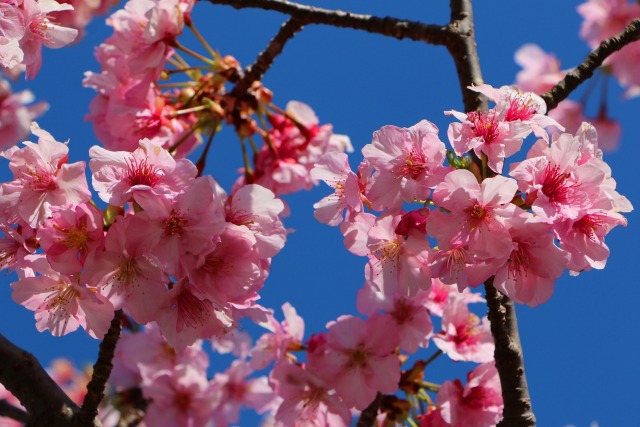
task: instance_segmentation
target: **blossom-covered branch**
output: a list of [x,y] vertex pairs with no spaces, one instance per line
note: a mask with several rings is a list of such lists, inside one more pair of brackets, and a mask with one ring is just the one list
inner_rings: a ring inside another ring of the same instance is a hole
[[[528,420],[521,424],[514,425],[535,425],[535,417],[531,409],[529,393],[525,374],[518,328],[513,301],[496,290],[490,280],[486,284],[487,293],[486,297],[489,310],[488,316],[491,322],[491,331],[496,344],[495,360],[501,383],[504,402],[504,419],[517,420],[515,419]],[[463,96],[465,111],[469,112],[487,108],[487,98],[477,92],[468,90],[467,86],[483,84],[483,80],[477,52],[474,31],[472,4],[471,0],[452,0],[450,4],[452,25],[456,25],[461,36],[456,44],[448,46],[449,51],[454,59]],[[528,407],[514,406],[511,402],[529,402]],[[500,345],[508,345],[509,349],[502,349]]]
[[105,386],[110,376],[113,365],[112,363],[115,351],[116,345],[120,337],[122,310],[117,310],[112,321],[109,329],[99,347],[99,353],[98,358],[93,368],[93,372],[91,380],[87,386],[87,394],[80,411],[74,419],[74,424],[79,427],[91,424],[98,414],[98,407],[104,396]]
[[303,24],[296,17],[292,17],[281,26],[278,32],[269,43],[265,50],[260,53],[254,64],[247,68],[244,75],[237,83],[233,91],[236,95],[240,95],[247,91],[253,82],[262,78],[262,77],[272,64],[274,60],[282,51],[287,41],[295,36],[295,34],[303,28]]
[[29,414],[31,425],[46,425],[51,427],[62,426],[67,426],[69,421],[79,409],[51,378],[33,355],[17,346],[0,334],[0,382],[14,395],[18,398]]
[[598,67],[611,55],[630,43],[639,40],[640,36],[640,17],[631,22],[622,33],[601,42],[598,48],[589,55],[586,60],[574,69],[567,73],[565,77],[549,91],[541,96],[545,102],[548,110],[555,108],[561,101],[565,99],[582,83],[590,78]]
[[212,3],[228,5],[238,9],[245,8],[258,8],[277,11],[294,17],[304,24],[322,24],[337,27],[356,29],[402,39],[410,39],[416,41],[422,41],[436,45],[442,45],[447,44],[453,33],[450,28],[445,26],[425,24],[420,22],[399,19],[391,17],[379,17],[336,10],[329,10],[300,4],[283,0],[208,0]]

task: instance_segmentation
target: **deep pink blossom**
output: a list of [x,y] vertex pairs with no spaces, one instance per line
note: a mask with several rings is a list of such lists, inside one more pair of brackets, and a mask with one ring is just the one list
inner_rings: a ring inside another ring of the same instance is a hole
[[394,350],[398,343],[398,337],[392,333],[395,329],[389,326],[387,319],[381,316],[370,317],[367,321],[351,316],[340,316],[337,321],[329,323],[326,343],[321,353],[309,355],[309,369],[315,372],[333,386],[347,406],[363,409],[368,406],[375,397],[377,392],[392,393],[397,389],[400,376],[400,362]]

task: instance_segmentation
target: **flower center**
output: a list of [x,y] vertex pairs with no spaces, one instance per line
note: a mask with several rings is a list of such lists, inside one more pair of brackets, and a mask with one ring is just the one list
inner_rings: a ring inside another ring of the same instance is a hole
[[505,121],[509,122],[519,120],[523,121],[531,119],[537,112],[537,108],[530,104],[532,104],[530,96],[515,95],[510,99],[510,103],[505,117]]
[[551,164],[547,164],[544,174],[544,178],[542,184],[542,191],[552,202],[561,203],[568,203],[570,194],[572,187],[574,186],[567,182],[570,175],[565,173],[561,173],[558,166],[552,166]]
[[475,137],[479,137],[483,138],[485,144],[489,144],[496,140],[499,134],[499,123],[496,119],[494,110],[487,112],[474,112],[468,113],[467,118],[472,124]]
[[579,220],[573,224],[573,228],[577,230],[587,236],[590,240],[595,242],[597,238],[596,232],[603,224],[602,218],[598,215],[594,214],[587,214]]
[[160,171],[153,165],[148,164],[147,159],[139,160],[134,157],[127,160],[127,176],[126,178],[131,186],[142,185],[153,187],[158,183],[162,175]]

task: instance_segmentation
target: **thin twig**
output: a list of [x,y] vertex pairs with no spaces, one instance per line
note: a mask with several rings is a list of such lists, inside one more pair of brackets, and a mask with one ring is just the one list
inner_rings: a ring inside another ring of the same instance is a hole
[[0,417],[7,417],[15,420],[20,422],[27,423],[29,420],[29,414],[23,410],[11,404],[3,398],[0,402]]
[[233,90],[233,95],[241,95],[245,93],[254,81],[259,81],[272,64],[274,60],[282,51],[287,41],[294,37],[296,33],[303,28],[302,22],[293,16],[281,26],[278,32],[270,42],[263,52],[259,54],[254,64],[246,68],[244,75],[236,84]]
[[232,6],[237,9],[246,8],[257,8],[276,11],[295,17],[305,25],[312,24],[322,24],[337,27],[356,29],[401,39],[407,39],[424,42],[436,45],[444,45],[451,36],[451,30],[445,26],[425,24],[420,22],[400,19],[391,17],[378,17],[335,10],[331,10],[308,6],[284,0],[208,0],[212,3]]
[[373,426],[379,409],[382,402],[383,395],[381,393],[377,393],[376,397],[367,408],[364,409],[361,413],[358,421],[355,427],[369,427]]
[[582,83],[591,77],[597,68],[600,67],[605,59],[628,44],[640,39],[640,18],[633,21],[627,26],[623,32],[619,34],[601,42],[598,48],[591,53],[584,62],[566,74],[564,78],[549,91],[541,95],[547,106],[547,111],[554,108]]
[[73,415],[79,409],[48,374],[33,355],[17,346],[0,334],[0,381],[20,402],[25,408],[29,416],[29,425],[54,427],[61,426],[67,426]]
[[486,298],[489,310],[488,315],[491,326],[491,330],[495,343],[495,361],[500,379],[504,404],[503,419],[498,425],[502,427],[515,426],[527,427],[536,425],[536,420],[532,409],[525,372],[522,349],[517,324],[517,320],[513,302],[498,291],[493,285],[493,278],[485,282]]
[[105,387],[113,366],[112,363],[117,343],[120,338],[122,310],[117,310],[111,323],[110,327],[100,345],[98,357],[94,365],[92,377],[87,386],[87,393],[80,411],[74,418],[74,425],[78,427],[91,426],[98,413],[98,407],[104,396]]

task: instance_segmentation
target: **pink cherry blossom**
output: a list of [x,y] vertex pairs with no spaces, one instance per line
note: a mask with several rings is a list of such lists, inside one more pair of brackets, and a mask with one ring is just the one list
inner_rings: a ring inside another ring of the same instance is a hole
[[206,374],[188,365],[181,365],[173,369],[157,371],[152,368],[142,368],[142,374],[143,380],[142,384],[143,394],[151,402],[145,412],[145,423],[150,426],[167,427],[204,427],[208,425],[215,406],[219,401],[219,397],[208,382],[206,378]]
[[494,348],[495,348],[487,316],[482,319],[468,310],[467,302],[462,295],[452,294],[443,314],[442,321],[442,331],[433,336],[434,343],[453,360],[471,361],[481,363],[493,360]]
[[226,221],[250,230],[254,234],[256,241],[256,249],[262,258],[274,257],[284,246],[286,239],[286,231],[279,216],[284,213],[284,203],[275,196],[273,192],[259,185],[250,184],[239,188],[228,198],[225,205]]
[[74,29],[65,27],[58,25],[49,17],[49,13],[65,10],[70,10],[74,7],[68,4],[61,4],[53,0],[24,0],[22,6],[23,6],[26,30],[24,36],[20,41],[20,47],[24,53],[24,57],[23,62],[26,66],[26,74],[27,78],[34,78],[38,73],[42,65],[42,45],[51,48],[60,48],[65,46],[72,42],[77,37],[78,31]]
[[114,205],[123,205],[132,199],[138,191],[150,192],[156,195],[176,195],[193,182],[197,174],[197,169],[190,160],[183,159],[175,160],[164,148],[145,139],[140,141],[140,147],[132,153],[120,151],[113,152],[97,146],[90,147],[89,154],[91,158],[89,165],[92,172],[92,182],[101,199],[105,202]]
[[523,91],[538,94],[542,94],[548,91],[563,78],[566,72],[560,70],[560,62],[553,54],[547,53],[541,49],[538,45],[532,44],[525,44],[515,52],[515,62],[523,68],[516,76],[516,85]]
[[165,292],[168,279],[162,270],[158,260],[148,254],[144,248],[146,237],[138,232],[132,225],[130,218],[119,217],[110,227],[105,238],[104,250],[92,252],[87,258],[82,278],[91,285],[100,288],[117,309],[124,308],[136,322],[144,324],[154,319],[158,308],[158,301]]
[[191,345],[199,339],[206,339],[216,335],[223,335],[226,330],[234,326],[232,319],[221,310],[216,308],[216,304],[189,282],[186,277],[172,285],[172,288],[158,299],[156,320],[164,337],[169,345],[180,351],[187,346]]
[[505,263],[497,269],[493,283],[496,288],[518,303],[525,303],[532,307],[547,301],[553,293],[554,281],[562,275],[567,263],[567,255],[554,244],[553,237],[550,233],[551,225],[530,214],[524,214],[513,216],[508,222],[509,229],[513,242],[513,248]]
[[33,255],[32,268],[43,275],[32,277],[25,277],[11,284],[13,290],[12,297],[14,301],[35,312],[36,326],[39,331],[47,329],[55,336],[65,335],[76,330],[81,326],[93,337],[101,339],[108,329],[114,313],[114,309],[110,302],[94,288],[81,286],[76,278],[58,273],[52,270],[43,256]]
[[24,15],[21,9],[15,5],[4,2],[0,4],[0,66],[7,68],[12,68],[17,66],[23,62],[24,54],[20,47],[19,42],[23,37],[26,31]]
[[386,208],[400,208],[403,201],[425,200],[429,197],[430,189],[437,184],[448,170],[443,165],[446,154],[445,144],[438,138],[438,128],[430,122],[424,120],[408,129],[392,126],[385,126],[378,131],[374,132],[372,143],[363,147],[362,152],[364,157],[377,171],[368,190],[367,195],[374,209],[379,210]]
[[[445,382],[439,390],[436,401],[440,408],[440,414],[445,426],[458,427],[483,427],[495,425],[502,419],[503,401],[499,376],[493,361],[481,365],[468,374],[467,384],[463,387],[459,380]],[[433,426],[433,424],[422,424],[420,427]]]
[[392,393],[397,389],[400,376],[400,367],[399,360],[394,350],[398,343],[398,337],[392,333],[394,329],[390,328],[386,318],[379,316],[370,317],[367,321],[351,316],[340,316],[337,321],[329,323],[326,344],[315,352],[310,348],[308,368],[330,383],[347,406],[363,409],[368,406],[375,397],[377,392]]
[[259,413],[263,413],[273,408],[276,401],[276,396],[269,385],[266,377],[248,378],[254,372],[247,362],[236,359],[224,373],[217,373],[212,381],[212,386],[220,396],[220,404],[216,409],[214,415],[214,419],[218,425],[227,425],[227,423],[236,423],[239,417],[239,413],[241,406],[247,406],[254,409]]
[[306,367],[282,361],[275,366],[271,373],[270,380],[276,393],[284,399],[280,405],[274,419],[278,426],[303,427],[349,427],[352,416],[349,410],[336,394],[330,391],[331,387]]
[[272,333],[263,334],[258,340],[251,352],[251,358],[250,365],[255,369],[262,369],[266,367],[273,361],[278,361],[282,359],[286,356],[288,351],[295,351],[303,348],[302,344],[304,336],[304,320],[297,313],[294,307],[290,303],[286,303],[281,307],[286,319],[281,324],[271,317],[269,323],[262,325],[271,331]]
[[324,198],[312,206],[315,208],[314,217],[323,223],[334,226],[340,224],[343,220],[343,213],[345,209],[354,212],[361,212],[363,205],[358,176],[351,169],[348,162],[348,157],[345,153],[335,152],[331,152],[322,156],[311,171],[312,179],[321,180],[334,189],[334,193]]
[[6,80],[0,78],[0,142],[1,140],[0,149],[9,147],[27,138],[30,132],[30,128],[31,122],[45,112],[48,108],[47,103],[41,102],[28,106],[26,105],[34,101],[34,96],[30,91],[26,90],[16,93],[12,93],[10,86]]
[[103,216],[101,211],[91,205],[84,203],[72,209],[58,208],[53,214],[52,218],[46,221],[38,230],[38,236],[40,244],[44,251],[50,264],[56,271],[67,274],[79,273],[83,269],[84,262],[89,253],[101,248],[104,242],[103,221]]
[[528,125],[519,121],[506,122],[500,119],[500,114],[494,109],[487,112],[471,112],[466,114],[451,110],[444,113],[455,117],[462,123],[450,123],[448,131],[448,138],[458,157],[472,149],[479,158],[484,154],[487,158],[487,164],[494,172],[501,173],[504,163],[504,159],[511,156],[520,150],[523,140],[531,131]]
[[[432,284],[427,298],[425,302],[425,306],[432,315],[442,317],[444,310],[448,303],[450,294],[458,294],[459,292],[454,285],[450,285],[446,284],[434,277],[432,280]],[[485,300],[479,293],[472,292],[467,288],[460,293],[464,298],[465,303],[485,302]]]
[[438,210],[433,211],[427,225],[427,230],[430,235],[438,239],[439,245],[447,247],[449,243],[458,240],[469,245],[471,253],[485,259],[502,257],[510,249],[511,239],[504,223],[504,219],[513,216],[516,207],[510,203],[517,189],[517,184],[515,180],[499,176],[485,179],[480,185],[472,173],[467,170],[461,169],[449,173],[443,182],[436,187],[433,196],[433,200],[436,205],[444,208],[451,212],[446,214]]
[[147,250],[159,260],[168,274],[182,276],[187,256],[198,256],[212,250],[214,245],[214,237],[224,232],[224,214],[221,201],[214,196],[214,191],[208,179],[202,177],[197,179],[181,193],[170,199],[161,198],[150,192],[141,192],[136,195],[136,202],[144,209],[133,218],[138,232],[146,236]]
[[10,160],[9,168],[13,171],[16,184],[20,186],[16,209],[19,216],[31,226],[35,228],[42,224],[52,213],[52,207],[75,206],[89,200],[91,196],[84,172],[85,168],[85,162],[67,163],[69,149],[66,144],[58,142],[47,132],[41,129],[34,123],[31,130],[38,137],[38,143],[24,142],[25,148],[7,151],[2,154]]

